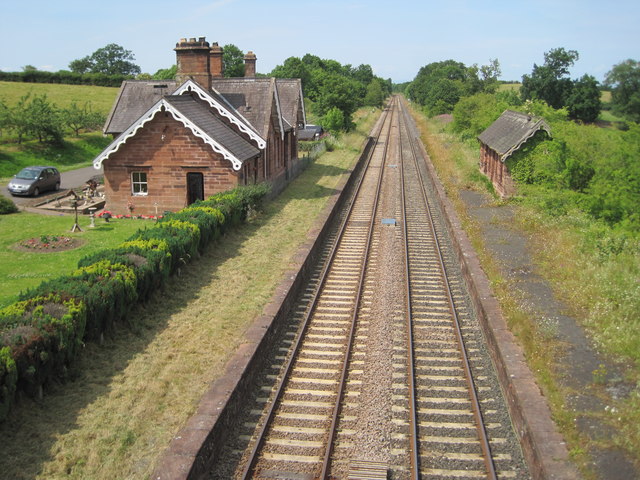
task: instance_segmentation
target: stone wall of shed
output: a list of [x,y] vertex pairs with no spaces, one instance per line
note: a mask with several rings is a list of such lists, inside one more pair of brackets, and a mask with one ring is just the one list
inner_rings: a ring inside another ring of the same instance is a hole
[[[167,113],[160,112],[103,163],[107,204],[105,208],[115,214],[128,214],[127,202],[132,202],[135,207],[133,214],[152,215],[166,211],[177,211],[187,206],[187,173],[194,172],[202,173],[204,180],[204,197],[233,188],[243,183],[240,173],[233,170],[231,162],[225,159],[202,140]],[[133,195],[131,174],[138,171],[147,173],[148,187],[148,195]]]
[[507,197],[515,194],[515,184],[505,163],[501,161],[499,154],[484,144],[480,145],[480,169],[491,181],[497,193],[502,197]]

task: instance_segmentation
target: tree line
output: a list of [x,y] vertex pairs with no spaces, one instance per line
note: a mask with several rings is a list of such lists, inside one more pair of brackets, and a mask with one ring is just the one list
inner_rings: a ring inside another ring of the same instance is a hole
[[305,99],[312,113],[320,119],[320,124],[326,129],[332,131],[348,131],[353,127],[352,116],[357,108],[364,106],[380,107],[391,92],[392,86],[391,80],[385,80],[374,75],[371,66],[363,64],[356,67],[341,64],[335,60],[321,58],[311,54],[307,54],[301,58],[297,57],[288,57],[282,65],[276,66],[269,75],[278,78],[300,78]]
[[[569,70],[579,59],[579,52],[558,47],[544,53],[544,63],[540,65],[534,64],[531,73],[523,75],[520,91],[521,100],[539,100],[556,109],[566,108],[569,119],[590,123],[596,121],[603,107],[600,99],[602,89],[609,89],[612,93],[611,105],[614,113],[630,121],[640,122],[640,63],[634,60],[627,60],[616,65],[608,72],[602,85],[591,75],[586,74],[578,79],[570,79]],[[422,67],[412,82],[408,83],[405,90],[410,99],[423,106],[428,115],[432,116],[451,112],[461,98],[479,93],[494,93],[499,83],[500,68],[498,60],[491,60],[490,64],[479,67],[475,65],[468,67],[462,63],[450,60],[435,62]]]
[[[365,105],[380,106],[391,92],[392,86],[391,80],[385,80],[374,75],[372,69],[369,65],[350,66],[308,54],[301,58],[291,57],[277,67],[268,75],[280,78],[301,78],[303,93],[308,102],[310,111],[318,117],[325,128],[332,131],[348,130],[353,127],[351,117],[357,108]],[[0,80],[51,83],[87,84],[105,86],[120,86],[123,80],[135,78],[142,80],[173,80],[177,72],[176,65],[157,70],[154,74],[142,73],[140,67],[136,65],[133,53],[116,44],[109,44],[82,58],[71,61],[68,70],[53,72],[40,71],[30,65],[24,66],[22,72],[0,72]],[[233,44],[223,45],[223,68],[225,77],[240,77],[244,75],[244,52]]]
[[34,95],[28,94],[20,98],[16,105],[10,106],[0,99],[0,135],[13,134],[21,144],[25,139],[36,139],[40,142],[45,142],[58,145],[62,144],[65,134],[70,133],[77,136],[83,131],[91,131],[99,129],[104,123],[105,119],[103,114],[93,111],[90,104],[79,105],[74,102],[67,108],[61,108],[49,101],[46,95]]
[[640,78],[638,63],[630,60],[617,65],[607,74],[607,83],[613,87],[612,98],[617,99],[613,110],[625,113],[629,121],[618,128],[602,128],[590,123],[600,112],[600,87],[593,77],[586,75],[574,81],[567,77],[569,68],[578,58],[577,52],[560,48],[546,53],[544,65],[534,67],[532,73],[524,76],[520,92],[510,89],[496,90],[495,75],[477,76],[473,73],[482,69],[469,68],[454,60],[432,63],[422,68],[414,81],[405,87],[407,94],[431,116],[451,112],[453,120],[447,129],[477,147],[477,136],[508,109],[544,118],[551,128],[551,136],[537,135],[507,160],[509,171],[517,183],[520,196],[524,201],[533,202],[550,215],[561,216],[579,210],[625,235],[640,235],[640,164],[637,160],[637,153],[640,149],[640,125],[634,122],[634,102],[640,91],[629,78]]

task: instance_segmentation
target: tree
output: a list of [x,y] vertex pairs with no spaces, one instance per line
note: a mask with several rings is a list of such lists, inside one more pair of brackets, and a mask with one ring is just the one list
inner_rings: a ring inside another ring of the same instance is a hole
[[177,65],[174,65],[166,69],[160,69],[155,72],[152,76],[152,80],[174,80],[177,73]]
[[223,47],[223,59],[224,77],[244,77],[244,53],[239,48],[232,44],[228,44]]
[[571,91],[567,97],[565,103],[571,119],[586,122],[594,122],[599,116],[601,109],[601,103],[600,99],[601,95],[599,85],[596,79],[592,76],[586,74],[578,80],[574,81]]
[[[471,95],[483,90],[483,83],[478,76],[478,66],[466,67],[463,63],[452,60],[447,60],[440,62],[435,62],[422,67],[415,78],[407,87],[407,93],[410,99],[424,106],[428,114],[432,116],[444,113],[450,113],[455,105],[462,96]],[[491,65],[484,70],[489,77],[492,73]]]
[[616,65],[607,74],[605,80],[605,85],[612,89],[612,102],[614,111],[636,122],[640,122],[640,62],[630,59]]
[[77,137],[82,129],[90,130],[94,130],[104,123],[104,117],[100,113],[92,111],[90,104],[85,103],[83,107],[80,107],[73,101],[69,107],[61,111],[62,118],[66,126],[69,127]]
[[112,43],[95,51],[92,55],[70,62],[69,67],[72,72],[83,74],[86,73],[100,73],[108,75],[117,75],[134,76],[142,72],[140,67],[133,63],[134,57],[131,51],[127,50],[116,44]]
[[561,108],[566,105],[566,100],[572,89],[573,83],[568,77],[569,69],[579,58],[578,52],[574,50],[566,50],[561,47],[549,51],[544,54],[545,62],[542,66],[534,65],[533,70],[531,75],[523,75],[522,79],[521,94],[524,100],[538,99],[544,101],[549,105],[556,109]]
[[366,94],[364,100],[364,104],[369,106],[380,107],[382,106],[386,97],[383,87],[380,80],[375,78],[368,84]]
[[335,133],[349,129],[346,124],[345,117],[342,111],[336,107],[332,107],[321,119],[320,123],[324,129]]

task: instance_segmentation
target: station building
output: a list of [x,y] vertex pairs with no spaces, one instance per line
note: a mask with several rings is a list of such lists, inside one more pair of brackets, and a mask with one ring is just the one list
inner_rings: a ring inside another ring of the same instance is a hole
[[256,78],[256,55],[249,51],[245,56],[245,77],[223,78],[222,48],[215,43],[210,45],[204,37],[180,40],[176,45],[177,73],[175,81],[124,81],[103,129],[115,139],[92,161],[96,169],[103,168],[107,209],[114,214],[135,214],[150,215],[179,210],[199,199],[239,186],[268,181],[279,191],[300,168],[298,156],[298,131],[304,129],[306,120],[300,79]]

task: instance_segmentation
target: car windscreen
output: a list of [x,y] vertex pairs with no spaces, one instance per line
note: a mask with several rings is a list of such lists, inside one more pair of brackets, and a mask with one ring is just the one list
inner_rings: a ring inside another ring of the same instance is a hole
[[17,179],[24,179],[28,180],[35,179],[39,176],[39,171],[28,169],[22,169],[16,176]]

